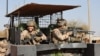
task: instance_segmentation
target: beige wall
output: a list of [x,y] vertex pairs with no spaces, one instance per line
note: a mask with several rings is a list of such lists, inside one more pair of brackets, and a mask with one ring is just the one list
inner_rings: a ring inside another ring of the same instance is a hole
[[92,36],[90,39],[92,43],[92,40],[96,40],[97,42],[100,41],[100,36]]

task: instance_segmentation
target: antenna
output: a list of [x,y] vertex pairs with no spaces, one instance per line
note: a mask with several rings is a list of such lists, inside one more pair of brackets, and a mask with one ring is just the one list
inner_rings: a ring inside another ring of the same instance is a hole
[[8,0],[6,0],[6,14],[8,14]]
[[[87,0],[88,10],[88,20],[89,32],[91,29],[91,21],[90,10],[90,0]],[[91,36],[90,35],[89,33],[89,40]]]

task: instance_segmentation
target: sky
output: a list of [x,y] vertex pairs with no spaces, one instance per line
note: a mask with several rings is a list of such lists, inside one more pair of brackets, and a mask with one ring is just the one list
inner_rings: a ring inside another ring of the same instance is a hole
[[[87,0],[8,0],[9,2],[8,9],[8,13],[9,13],[13,11],[17,8],[25,4],[30,3],[36,3],[49,4],[53,4],[68,5],[80,5],[81,7],[74,9],[66,11],[64,11],[64,13],[63,17],[67,20],[78,20],[85,23],[88,23],[88,13]],[[91,25],[91,30],[94,31],[95,31],[95,35],[100,36],[100,26],[99,28],[100,24],[99,26],[100,22],[99,23],[100,19],[100,4],[99,6],[100,0],[90,0],[90,11]],[[0,30],[4,29],[4,24],[10,23],[9,22],[9,18],[5,17],[6,13],[6,0],[0,0]]]

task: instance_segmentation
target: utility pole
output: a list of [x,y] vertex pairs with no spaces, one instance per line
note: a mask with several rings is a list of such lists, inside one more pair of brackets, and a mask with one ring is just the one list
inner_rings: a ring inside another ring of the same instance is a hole
[[91,29],[91,22],[90,11],[90,0],[87,0],[88,10],[88,20],[89,32]]
[[[89,32],[91,29],[91,22],[90,11],[90,0],[87,0],[88,10],[88,20]],[[90,33],[89,36],[89,40],[91,40],[91,37],[90,39],[91,35]]]

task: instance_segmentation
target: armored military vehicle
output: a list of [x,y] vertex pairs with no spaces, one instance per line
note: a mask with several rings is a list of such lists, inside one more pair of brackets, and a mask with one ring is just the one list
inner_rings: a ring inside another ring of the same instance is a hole
[[[93,52],[95,45],[87,44],[82,41],[82,40],[78,42],[75,41],[75,42],[70,41],[66,43],[62,44],[53,44],[51,40],[51,31],[55,26],[55,22],[51,22],[54,21],[58,18],[61,18],[62,20],[63,16],[63,12],[66,10],[70,10],[81,6],[69,5],[55,5],[45,4],[29,3],[31,4],[27,4],[21,7],[10,13],[6,15],[6,17],[10,17],[10,21],[9,36],[9,40],[12,45],[11,46],[11,56],[96,56],[98,55],[94,55],[94,50]],[[22,45],[20,41],[20,35],[21,31],[23,31],[26,27],[26,22],[31,19],[31,20],[35,20],[36,24],[37,22],[38,27],[48,38],[48,40],[47,41],[43,41],[40,45]],[[76,31],[76,28],[69,30],[74,32],[73,37],[75,34],[75,32],[82,31],[83,30],[80,30]],[[62,53],[66,53],[66,55],[62,55]],[[84,30],[83,32],[85,32]]]

